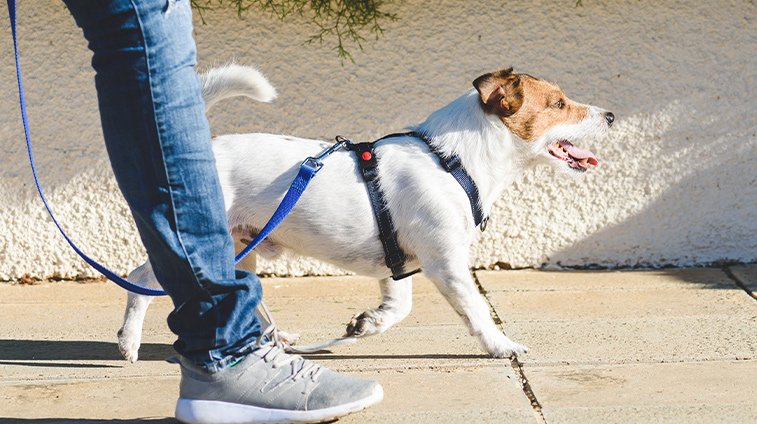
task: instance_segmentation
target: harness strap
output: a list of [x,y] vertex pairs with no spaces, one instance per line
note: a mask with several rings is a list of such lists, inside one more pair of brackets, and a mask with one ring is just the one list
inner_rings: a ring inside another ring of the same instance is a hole
[[388,138],[405,136],[409,136],[421,139],[438,158],[443,169],[452,175],[461,186],[468,196],[474,220],[475,225],[479,227],[482,232],[486,229],[489,218],[489,216],[485,216],[481,204],[479,191],[474,181],[466,171],[457,155],[446,155],[435,147],[427,135],[413,131],[403,133],[395,133],[383,137],[377,141]]
[[382,191],[380,188],[377,169],[377,162],[374,152],[374,143],[348,143],[346,148],[356,153],[359,169],[366,185],[374,215],[378,224],[379,236],[384,251],[386,266],[391,270],[393,280],[400,280],[420,271],[420,269],[408,272],[405,268],[406,256],[404,251],[399,245],[395,228]]

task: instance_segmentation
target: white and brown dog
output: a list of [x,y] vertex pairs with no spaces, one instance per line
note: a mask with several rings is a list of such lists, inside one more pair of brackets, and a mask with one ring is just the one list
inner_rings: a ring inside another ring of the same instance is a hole
[[[574,147],[574,143],[603,136],[615,121],[613,113],[569,100],[559,87],[543,80],[508,69],[480,76],[473,81],[473,88],[451,103],[430,115],[426,121],[410,129],[428,136],[440,152],[457,155],[478,188],[484,216],[507,187],[525,171],[539,164],[547,164],[566,173],[582,172],[598,162],[591,152]],[[386,139],[376,145],[380,183],[398,235],[399,243],[408,257],[407,269],[420,269],[430,278],[490,356],[503,357],[525,353],[527,348],[508,339],[493,322],[488,306],[479,293],[469,270],[469,248],[477,232],[469,200],[461,185],[441,167],[437,157],[422,140],[407,136]],[[331,155],[289,216],[254,253],[273,257],[284,248],[378,280],[383,298],[381,305],[354,316],[348,328],[348,336],[360,337],[383,332],[406,317],[411,309],[411,277],[396,281],[390,278],[371,205],[353,153],[343,150]],[[268,134],[220,135],[212,141],[231,231],[238,253],[268,221],[306,157],[316,156],[330,146],[328,142]],[[242,95],[269,102],[276,92],[262,75],[250,67],[231,65],[213,69],[201,76],[207,108],[224,98]],[[126,359],[135,362],[141,338],[142,324],[151,297],[129,294],[124,324],[119,333],[119,345]],[[130,281],[148,287],[159,287],[148,262],[130,273]],[[237,266],[255,273],[255,254],[251,254]]]

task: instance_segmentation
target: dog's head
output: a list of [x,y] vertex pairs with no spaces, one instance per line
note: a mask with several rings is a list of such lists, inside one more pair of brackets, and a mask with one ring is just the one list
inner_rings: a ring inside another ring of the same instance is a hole
[[496,72],[484,74],[472,82],[480,95],[482,107],[485,112],[499,118],[511,133],[530,146],[535,161],[549,164],[559,169],[585,172],[589,165],[597,165],[597,161],[592,152],[575,147],[580,142],[601,136],[612,126],[615,117],[612,113],[596,107],[577,103],[569,99],[559,87],[553,84],[526,74],[515,74],[511,68]]

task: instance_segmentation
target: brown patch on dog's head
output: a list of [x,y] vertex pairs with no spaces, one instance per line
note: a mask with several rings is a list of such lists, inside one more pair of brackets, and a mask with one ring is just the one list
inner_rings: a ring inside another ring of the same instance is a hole
[[512,67],[504,70],[483,75],[475,80],[473,84],[481,96],[482,106],[487,113],[495,115],[500,118],[510,131],[523,140],[529,142],[535,141],[555,125],[577,123],[586,117],[588,113],[588,108],[567,98],[562,90],[556,85],[526,74],[517,74],[512,72]]
[[508,117],[516,113],[522,105],[523,99],[523,94],[520,85],[520,75],[512,73],[513,68],[509,68],[493,73],[488,73],[479,77],[473,81],[473,85],[479,93],[483,106],[487,113],[494,114],[503,117]]

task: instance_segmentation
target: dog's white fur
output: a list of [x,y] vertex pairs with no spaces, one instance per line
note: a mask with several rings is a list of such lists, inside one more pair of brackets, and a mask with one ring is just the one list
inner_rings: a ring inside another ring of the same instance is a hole
[[[433,114],[425,122],[410,129],[427,134],[441,151],[457,154],[480,190],[482,208],[486,215],[507,186],[528,169],[542,162],[571,174],[586,167],[550,154],[548,147],[562,140],[578,141],[603,135],[612,123],[612,115],[595,107],[570,102],[556,86],[523,74],[513,74],[508,70],[482,76],[473,83],[477,86]],[[409,258],[407,269],[422,268],[489,354],[499,358],[527,352],[525,347],[508,339],[491,319],[487,303],[482,299],[470,273],[468,262],[469,248],[476,234],[469,200],[458,182],[441,168],[436,157],[421,140],[410,137],[397,137],[381,141],[376,148],[379,177],[401,244]],[[380,333],[406,317],[411,309],[411,277],[398,281],[390,279],[369,199],[352,152],[340,151],[325,159],[325,164],[288,217],[255,252],[270,257],[285,248],[379,280],[383,300],[379,307],[354,316],[347,334],[357,337]],[[238,253],[270,217],[297,173],[299,164],[307,157],[321,154],[331,143],[269,134],[246,134],[215,137],[213,146],[228,215],[229,226]],[[229,65],[214,69],[201,77],[207,109],[223,98],[242,95],[269,102],[276,92],[261,74],[248,66]],[[123,327],[119,332],[119,346],[127,360],[136,361],[144,316],[151,297],[129,294]],[[159,287],[148,262],[131,272],[128,280],[147,287]],[[255,253],[252,253],[237,266],[255,273]],[[557,96],[563,100],[561,104],[543,103]]]

